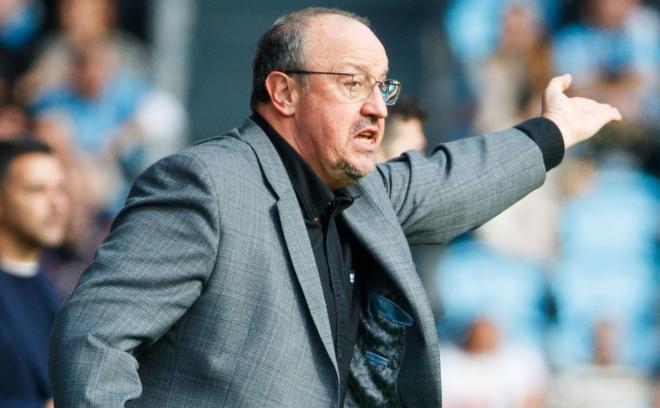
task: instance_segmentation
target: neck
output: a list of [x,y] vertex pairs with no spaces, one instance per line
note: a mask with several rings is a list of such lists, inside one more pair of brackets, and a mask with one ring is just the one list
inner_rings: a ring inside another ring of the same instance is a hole
[[37,262],[40,254],[40,248],[30,244],[24,240],[19,239],[2,229],[0,229],[0,258],[21,262]]
[[302,150],[300,145],[291,130],[291,122],[288,117],[283,117],[268,106],[263,106],[263,105],[256,109],[256,111],[267,123],[300,155],[304,158],[301,152]]
[[37,262],[25,262],[8,259],[0,258],[0,269],[8,274],[20,277],[27,278],[35,276],[38,272],[39,266]]

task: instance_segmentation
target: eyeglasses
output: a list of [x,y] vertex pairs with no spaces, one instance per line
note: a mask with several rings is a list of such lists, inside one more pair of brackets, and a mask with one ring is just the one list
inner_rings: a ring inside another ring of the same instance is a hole
[[385,79],[381,81],[376,80],[373,76],[362,73],[347,73],[329,72],[293,70],[284,72],[288,74],[299,74],[310,75],[314,74],[325,75],[345,76],[347,79],[341,82],[342,90],[351,98],[357,101],[366,100],[372,93],[375,86],[377,86],[386,105],[391,106],[395,104],[400,94],[401,84],[399,81],[392,79]]

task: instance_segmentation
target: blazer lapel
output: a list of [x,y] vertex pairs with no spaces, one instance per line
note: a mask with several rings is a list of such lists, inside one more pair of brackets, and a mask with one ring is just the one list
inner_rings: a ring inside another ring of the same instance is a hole
[[248,119],[239,131],[243,138],[253,149],[261,165],[265,176],[278,198],[277,206],[280,223],[293,267],[314,323],[326,350],[336,370],[338,370],[328,315],[318,270],[298,201],[285,168],[277,152],[269,140],[267,135],[252,120]]

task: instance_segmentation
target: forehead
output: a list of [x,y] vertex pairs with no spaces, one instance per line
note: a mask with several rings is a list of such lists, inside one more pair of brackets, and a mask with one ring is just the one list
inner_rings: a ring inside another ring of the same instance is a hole
[[349,70],[353,72],[365,72],[377,77],[384,76],[388,70],[388,61],[385,50],[382,44],[371,30],[360,22],[344,16],[331,14],[313,17],[310,21],[304,35],[304,51],[307,68],[317,70]]
[[62,166],[56,157],[50,154],[44,153],[28,153],[16,157],[9,165],[5,180],[9,184],[32,184],[37,183],[41,184],[54,183],[59,183],[63,177],[63,170]]

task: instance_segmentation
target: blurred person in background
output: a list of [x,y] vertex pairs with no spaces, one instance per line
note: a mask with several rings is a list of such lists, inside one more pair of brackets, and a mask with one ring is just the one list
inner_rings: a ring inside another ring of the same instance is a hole
[[67,86],[77,63],[80,53],[96,44],[104,42],[111,44],[117,54],[115,63],[119,66],[121,71],[140,77],[146,77],[148,66],[147,54],[142,43],[130,35],[117,28],[117,6],[115,0],[60,0],[58,4],[58,13],[59,29],[46,38],[41,45],[36,60],[29,72],[21,82],[20,87],[21,96],[26,100],[32,102],[44,93],[50,90]]
[[[447,5],[443,21],[449,48],[454,59],[454,67],[450,80],[454,95],[451,106],[457,116],[446,139],[451,140],[467,136],[475,132],[493,131],[508,127],[522,119],[538,115],[538,91],[543,89],[549,78],[546,74],[549,68],[544,65],[547,59],[546,35],[554,26],[561,8],[560,0],[452,0]],[[524,108],[535,108],[528,113]]]
[[[76,52],[74,69],[67,85],[48,91],[36,100],[32,108],[36,116],[37,128],[41,120],[58,121],[64,137],[54,144],[58,146],[67,145],[67,149],[76,162],[81,161],[99,168],[106,174],[114,174],[114,181],[110,178],[105,179],[106,197],[103,197],[103,206],[98,210],[107,210],[112,214],[119,201],[123,201],[129,182],[142,167],[140,144],[141,134],[129,125],[149,91],[147,83],[120,70],[117,51],[114,45],[105,41],[95,42]],[[124,191],[120,198],[118,191]]]
[[590,362],[592,357],[592,329],[601,320],[609,321],[617,327],[618,340],[611,356],[616,363],[625,365],[642,374],[650,374],[660,358],[657,318],[658,229],[660,225],[660,181],[642,170],[640,163],[632,152],[643,149],[644,143],[639,148],[632,140],[644,141],[632,131],[623,133],[622,128],[614,127],[603,134],[600,143],[626,141],[628,146],[617,143],[608,146],[592,157],[594,170],[587,184],[569,200],[559,214],[559,250],[551,271],[553,289],[557,303],[557,326],[550,335],[550,356],[560,370],[565,371]]
[[25,108],[19,104],[11,101],[7,101],[4,103],[0,103],[0,140],[14,139],[30,132],[32,124],[31,118]]
[[435,288],[441,307],[437,325],[441,346],[443,378],[443,392],[446,407],[536,407],[542,403],[546,388],[548,373],[543,354],[544,333],[548,322],[548,299],[544,271],[541,263],[512,251],[503,251],[478,238],[477,234],[471,233],[456,240],[445,249],[435,269]]
[[560,373],[553,382],[548,403],[548,408],[568,408],[572,407],[589,408],[657,408],[657,400],[654,405],[653,385],[651,380],[628,366],[620,363],[617,350],[620,346],[621,338],[621,327],[616,324],[606,320],[599,320],[591,328],[591,360],[571,370]]
[[35,136],[51,145],[64,162],[70,175],[68,183],[77,216],[72,225],[67,241],[66,252],[49,260],[58,277],[58,286],[63,293],[68,293],[82,270],[81,265],[90,260],[96,247],[105,236],[111,220],[124,202],[130,186],[136,175],[154,161],[180,147],[186,124],[186,114],[180,102],[167,93],[153,88],[149,83],[122,69],[115,44],[101,39],[76,52],[74,68],[66,85],[46,92],[34,102],[32,110],[36,116],[34,130]]
[[41,2],[37,0],[0,0],[0,103],[14,96],[14,85],[31,65],[36,52],[37,45],[43,32],[42,27],[43,8]]
[[498,46],[476,69],[476,89],[477,109],[473,127],[478,132],[493,131],[508,127],[538,113],[541,109],[540,102],[543,89],[552,75],[551,53],[546,36],[546,23],[543,13],[535,1],[507,1],[503,7]]
[[467,323],[465,337],[459,347],[445,345],[440,349],[443,357],[441,366],[443,377],[443,407],[448,408],[540,408],[544,406],[548,375],[548,371],[542,353],[537,349],[510,341],[503,337],[501,330],[488,317],[476,316]]
[[581,3],[581,12],[579,21],[562,28],[555,36],[553,48],[554,56],[554,72],[573,72],[575,83],[575,92],[602,99],[622,107],[622,111],[627,120],[647,125],[659,126],[660,82],[658,75],[660,71],[660,16],[657,9],[645,5],[639,0],[588,0]]
[[[544,86],[552,75],[551,51],[547,38],[549,26],[547,15],[538,1],[510,0],[503,3],[501,16],[499,37],[496,49],[476,68],[477,108],[471,127],[478,132],[493,131],[510,126],[536,114],[541,110],[540,101]],[[558,205],[556,172],[551,172],[542,187],[536,190],[478,229],[478,239],[484,240],[485,244],[497,252],[520,258],[522,262],[548,262],[556,250],[556,233],[554,224]]]
[[507,341],[530,344],[530,346],[540,349],[543,344],[547,320],[548,293],[542,264],[516,255],[501,252],[471,233],[463,236],[447,247],[435,270],[437,275],[436,286],[442,305],[442,315],[437,324],[441,339],[459,343],[465,326],[476,316],[484,316],[494,322]]
[[59,137],[49,136],[52,142],[73,159],[73,163],[84,163],[88,167],[95,167],[100,170],[89,174],[104,175],[105,181],[104,185],[105,197],[98,197],[103,203],[99,210],[114,215],[123,202],[133,178],[150,163],[179,147],[185,125],[185,113],[180,102],[164,92],[154,89],[149,83],[122,69],[116,45],[104,40],[90,44],[75,53],[75,65],[68,84],[45,93],[36,100],[32,108],[36,115],[37,135],[44,121],[58,127]]
[[97,246],[107,234],[112,217],[106,210],[109,197],[113,197],[119,195],[119,183],[120,175],[114,167],[103,166],[104,162],[95,162],[92,158],[80,153],[71,142],[69,131],[59,116],[46,114],[41,116],[35,124],[33,133],[35,138],[49,145],[65,167],[67,175],[66,188],[70,198],[70,211],[76,216],[71,218],[63,245],[44,251],[42,263],[44,269],[52,280],[58,293],[65,297],[70,293],[85,266],[90,262]]
[[426,139],[423,127],[423,123],[426,118],[426,113],[422,106],[415,100],[408,98],[401,98],[389,111],[386,119],[386,123],[382,141],[376,153],[377,161],[383,162],[399,156],[405,152],[410,150],[414,150],[423,153],[426,146]]
[[562,1],[558,0],[450,0],[446,8],[443,20],[443,27],[446,31],[449,44],[452,53],[462,66],[469,71],[469,75],[473,73],[474,69],[496,51],[501,40],[502,32],[502,23],[506,18],[505,16],[512,7],[532,8],[544,27],[552,29],[557,21],[561,8]]
[[20,138],[0,142],[0,406],[4,408],[42,408],[52,406],[52,391],[48,378],[47,368],[49,335],[59,301],[49,282],[40,269],[39,258],[43,248],[59,245],[63,241],[68,220],[68,198],[64,190],[65,178],[64,168],[48,146],[30,139]]

